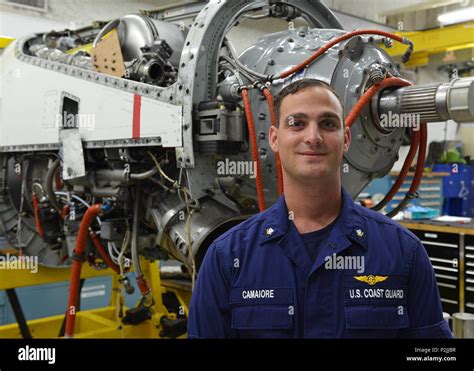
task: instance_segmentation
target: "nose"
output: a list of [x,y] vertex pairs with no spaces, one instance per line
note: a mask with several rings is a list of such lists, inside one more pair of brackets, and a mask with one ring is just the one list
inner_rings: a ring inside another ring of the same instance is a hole
[[305,134],[305,143],[311,145],[321,145],[323,141],[323,139],[321,133],[317,124],[315,123],[311,123],[306,127]]

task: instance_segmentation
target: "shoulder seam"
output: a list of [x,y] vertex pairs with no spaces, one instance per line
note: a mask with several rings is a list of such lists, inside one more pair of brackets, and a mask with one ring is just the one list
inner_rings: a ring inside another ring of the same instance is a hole
[[214,242],[216,244],[226,240],[227,238],[231,237],[232,234],[239,231],[247,230],[255,226],[256,223],[261,223],[265,220],[261,219],[263,220],[258,220],[254,222],[254,224],[249,225],[251,226],[245,226],[239,227],[229,234],[224,237],[225,234],[227,234],[227,232],[217,238]]
[[364,217],[365,218],[373,220],[376,222],[381,223],[387,225],[389,225],[402,231],[404,235],[408,237],[414,242],[418,243],[419,239],[415,236],[414,236],[410,233],[408,233],[407,228],[399,224],[392,220],[392,222],[387,221],[382,219],[379,219],[369,214],[362,214],[357,210],[360,216]]

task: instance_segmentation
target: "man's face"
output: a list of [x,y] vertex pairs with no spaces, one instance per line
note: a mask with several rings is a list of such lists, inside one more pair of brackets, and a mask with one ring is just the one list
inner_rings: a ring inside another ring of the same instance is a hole
[[348,150],[350,141],[350,128],[343,129],[343,115],[342,108],[336,96],[327,89],[320,87],[310,87],[294,94],[290,94],[283,99],[280,109],[279,128],[271,127],[269,135],[270,144],[273,151],[279,153],[283,170],[285,175],[302,182],[311,182],[339,176],[343,154]]

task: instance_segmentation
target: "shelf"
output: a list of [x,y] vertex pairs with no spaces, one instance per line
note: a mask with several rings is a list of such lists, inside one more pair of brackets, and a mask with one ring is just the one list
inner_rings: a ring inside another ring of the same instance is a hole
[[[423,177],[443,177],[451,175],[449,172],[424,172],[422,176]],[[391,176],[398,176],[400,172],[396,171],[392,171],[388,174]],[[414,172],[408,172],[407,177],[412,176],[414,176]]]

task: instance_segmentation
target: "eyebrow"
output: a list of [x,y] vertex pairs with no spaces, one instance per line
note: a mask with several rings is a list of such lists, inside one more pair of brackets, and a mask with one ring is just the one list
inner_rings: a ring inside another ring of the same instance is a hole
[[[291,118],[296,119],[308,119],[309,117],[307,114],[299,112],[300,113],[295,113],[291,114],[286,117],[285,122],[288,124],[291,119]],[[337,120],[341,120],[340,116],[333,112],[329,111],[324,112],[318,116],[318,119],[331,118],[336,118]]]

